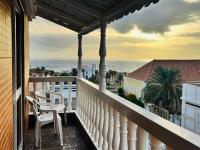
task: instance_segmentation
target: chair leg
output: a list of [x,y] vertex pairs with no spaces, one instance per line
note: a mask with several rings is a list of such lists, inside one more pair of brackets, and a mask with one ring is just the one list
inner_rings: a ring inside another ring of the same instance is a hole
[[62,125],[62,121],[59,115],[57,117],[57,122],[59,133],[61,146],[63,146],[63,136]]
[[35,146],[38,147],[40,146],[41,134],[41,125],[39,121],[36,122],[35,131]]
[[67,117],[66,108],[64,108],[64,117],[65,127],[67,124]]

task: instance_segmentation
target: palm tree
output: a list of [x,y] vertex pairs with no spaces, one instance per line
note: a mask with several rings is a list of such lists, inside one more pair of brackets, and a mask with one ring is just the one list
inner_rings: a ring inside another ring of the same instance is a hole
[[181,94],[181,74],[179,70],[175,69],[169,69],[161,67],[159,67],[155,69],[151,79],[148,81],[146,86],[143,91],[144,97],[145,102],[149,103],[154,103],[155,105],[160,106],[168,110],[169,110],[169,112],[173,114],[173,113],[177,112],[179,102]]

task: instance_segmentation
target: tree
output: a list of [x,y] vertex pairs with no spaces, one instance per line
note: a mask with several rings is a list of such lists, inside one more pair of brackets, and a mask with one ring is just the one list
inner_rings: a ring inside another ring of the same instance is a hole
[[152,78],[148,81],[146,86],[143,90],[144,98],[145,102],[149,103],[149,102],[166,109],[172,114],[177,112],[179,102],[181,94],[181,74],[179,70],[175,69],[169,69],[161,67],[159,67],[155,69],[153,75],[152,73]]
[[122,84],[123,76],[123,74],[121,73],[119,73],[118,78],[117,78],[120,83],[120,86]]
[[78,72],[79,71],[75,68],[72,68],[71,73],[72,76],[77,76]]
[[105,79],[106,77],[106,82],[108,82],[108,79],[110,81],[111,76],[107,71],[106,75]]

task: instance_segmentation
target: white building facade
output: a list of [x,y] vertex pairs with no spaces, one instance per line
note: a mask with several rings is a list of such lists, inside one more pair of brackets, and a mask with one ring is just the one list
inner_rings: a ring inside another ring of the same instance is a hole
[[181,126],[190,130],[198,134],[200,134],[200,84],[192,84],[184,83],[183,85],[182,94],[182,98],[181,96],[182,102],[182,115]]
[[90,66],[87,65],[83,66],[83,71],[84,69],[83,74],[83,78],[88,79],[92,77],[93,76],[95,76],[96,66],[96,64],[93,64]]
[[145,86],[146,86],[146,82],[144,81],[135,79],[125,76],[124,79],[123,86],[124,92],[128,94],[130,93],[136,95],[137,98],[140,98],[142,95],[142,91]]

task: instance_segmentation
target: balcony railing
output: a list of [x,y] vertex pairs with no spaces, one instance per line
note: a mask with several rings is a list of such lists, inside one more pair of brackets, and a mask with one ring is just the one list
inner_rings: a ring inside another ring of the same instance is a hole
[[[46,86],[44,83],[50,82],[51,86],[50,90],[54,90],[54,83],[59,81],[60,89],[60,93],[65,92],[62,89],[64,81],[68,83],[70,88],[72,82],[76,82],[77,86],[77,97],[76,108],[75,113],[88,135],[90,137],[97,149],[108,149],[119,150],[117,149],[125,150],[129,149],[132,150],[136,149],[141,150],[146,150],[150,148],[153,150],[160,150],[166,147],[166,149],[178,149],[195,150],[200,149],[200,136],[197,135],[162,118],[120,97],[108,91],[103,93],[99,91],[99,87],[87,80],[73,77],[31,77],[30,81],[34,86],[35,91],[38,87],[34,85],[37,82],[42,82],[44,84],[43,88],[48,88],[48,83]],[[71,98],[69,93],[68,95],[68,108],[70,108],[71,102]]]

